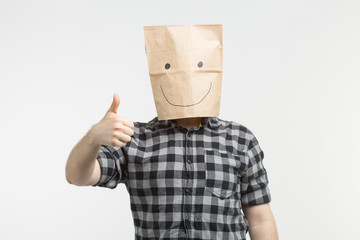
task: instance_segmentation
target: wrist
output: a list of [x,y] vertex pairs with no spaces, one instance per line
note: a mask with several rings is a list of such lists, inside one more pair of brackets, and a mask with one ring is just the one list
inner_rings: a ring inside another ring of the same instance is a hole
[[100,145],[97,140],[96,135],[96,125],[93,125],[89,130],[86,135],[85,137],[87,140],[87,142],[90,146],[95,147],[100,146]]

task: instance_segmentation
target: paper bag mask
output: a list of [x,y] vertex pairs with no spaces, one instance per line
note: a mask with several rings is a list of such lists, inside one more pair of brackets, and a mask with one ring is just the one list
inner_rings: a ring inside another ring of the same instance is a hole
[[171,26],[144,26],[145,44],[145,48],[147,56],[148,66],[154,99],[159,120],[196,117],[207,117],[219,115],[221,93],[222,71],[222,25],[190,25],[180,26],[175,25]]

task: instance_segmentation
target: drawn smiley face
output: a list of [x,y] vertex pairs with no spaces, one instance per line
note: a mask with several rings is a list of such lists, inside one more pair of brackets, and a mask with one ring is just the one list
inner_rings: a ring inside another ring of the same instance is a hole
[[[162,94],[167,102],[171,105],[177,107],[189,107],[194,106],[199,104],[207,97],[211,90],[212,86],[212,82],[211,81],[209,86],[202,96],[196,102],[189,104],[177,104],[171,101],[170,100],[167,96],[161,83],[160,87]],[[197,64],[197,66],[200,70],[203,66],[205,64],[201,61],[200,60]],[[166,63],[164,67],[166,69],[164,70],[169,70],[171,68],[171,64],[170,63]]]

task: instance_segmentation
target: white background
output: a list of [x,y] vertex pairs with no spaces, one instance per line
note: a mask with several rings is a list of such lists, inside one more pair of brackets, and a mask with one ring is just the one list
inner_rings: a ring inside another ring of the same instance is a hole
[[360,32],[359,1],[310,0],[294,1],[164,1],[9,1],[0,0],[0,142],[1,154],[0,195],[0,239],[133,239],[134,231],[127,192],[123,184],[114,190],[69,185],[65,178],[65,163],[72,148],[91,126],[101,119],[110,105],[113,93],[118,93],[121,100],[119,114],[136,121],[149,121],[156,115],[146,61],[143,25],[223,24],[224,61],[222,97],[220,118],[241,123],[253,131],[265,153],[264,164],[268,171],[272,196],[271,206],[276,220],[280,238],[286,240],[323,239],[331,240],[346,239],[360,239],[359,217],[360,117]]

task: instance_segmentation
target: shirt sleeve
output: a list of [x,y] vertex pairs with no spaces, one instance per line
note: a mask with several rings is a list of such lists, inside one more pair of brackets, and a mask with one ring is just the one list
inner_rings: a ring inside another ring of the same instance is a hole
[[247,152],[248,162],[248,166],[246,170],[241,178],[241,201],[243,206],[257,205],[267,203],[271,201],[270,191],[268,187],[268,179],[267,172],[263,164],[264,153],[260,147],[258,141],[254,135],[250,132],[251,139],[248,148]]
[[100,165],[101,171],[101,177],[98,183],[91,186],[106,187],[112,189],[116,188],[118,184],[124,182],[126,179],[126,170],[125,172],[126,166],[125,155],[122,148],[109,146],[101,145],[97,158]]

